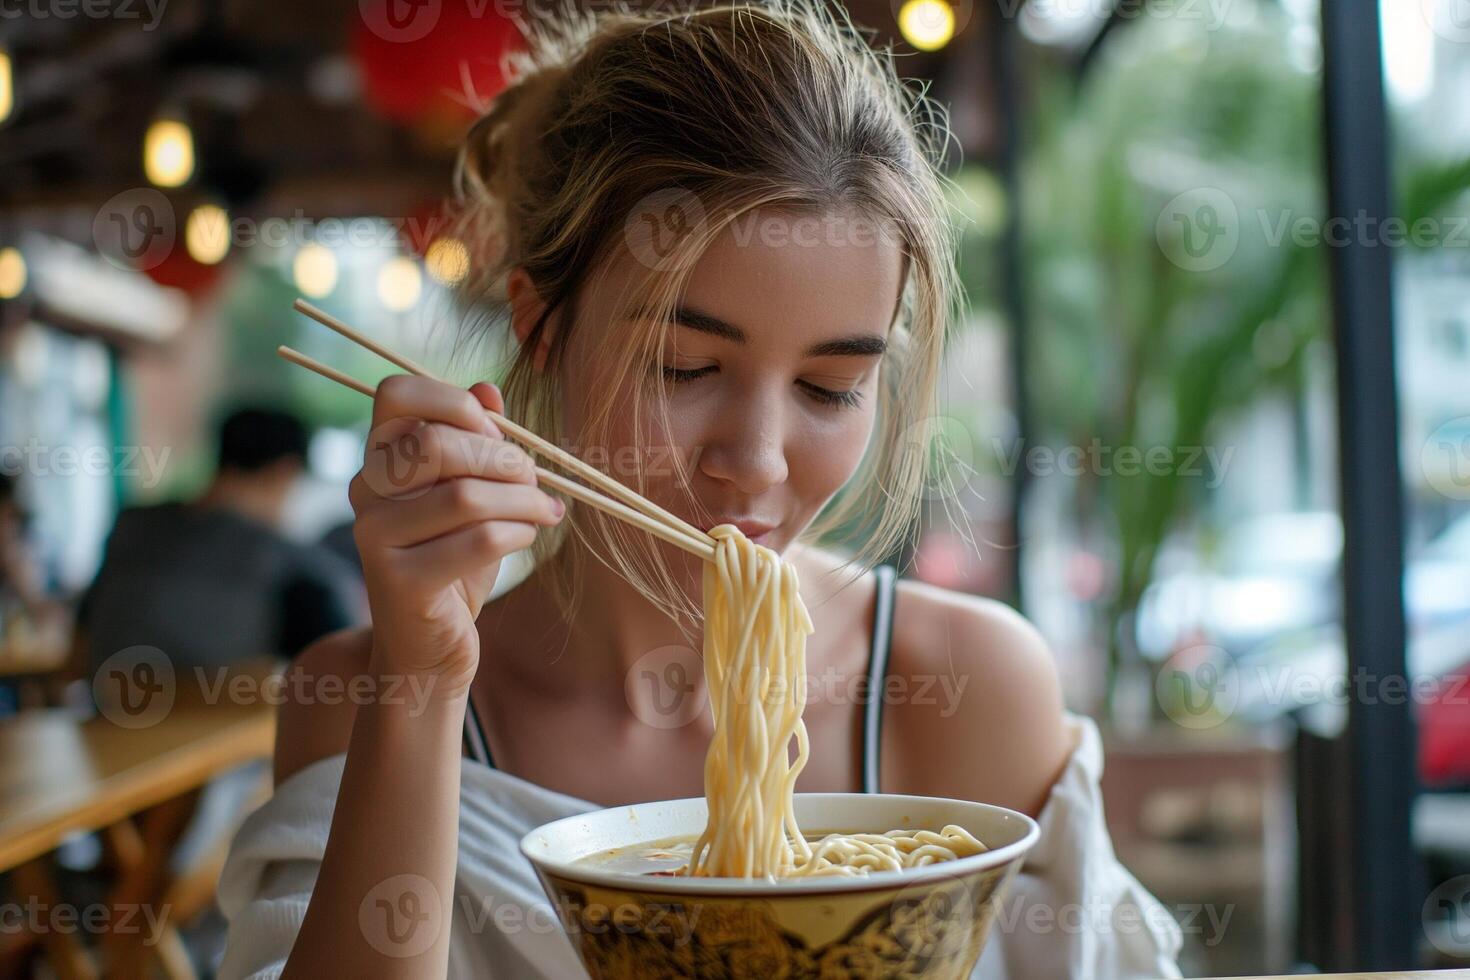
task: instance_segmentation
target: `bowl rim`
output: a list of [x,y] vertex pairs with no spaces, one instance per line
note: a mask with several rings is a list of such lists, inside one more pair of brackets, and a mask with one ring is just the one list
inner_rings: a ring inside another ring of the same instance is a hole
[[[1001,806],[953,798],[899,794],[880,794],[883,799],[919,803],[951,803],[988,811],[1022,821],[1027,833],[1012,843],[974,855],[900,871],[879,871],[860,876],[827,876],[791,879],[748,879],[728,878],[650,877],[591,869],[574,861],[551,859],[530,853],[533,839],[560,825],[602,814],[656,806],[705,803],[704,796],[629,804],[592,810],[546,822],[521,837],[519,851],[539,872],[550,873],[575,882],[618,890],[719,897],[775,897],[779,895],[857,893],[907,887],[926,881],[954,878],[1009,863],[1027,853],[1039,839],[1040,829],[1036,820],[1024,813]],[[816,801],[878,798],[874,793],[800,793],[795,798]]]

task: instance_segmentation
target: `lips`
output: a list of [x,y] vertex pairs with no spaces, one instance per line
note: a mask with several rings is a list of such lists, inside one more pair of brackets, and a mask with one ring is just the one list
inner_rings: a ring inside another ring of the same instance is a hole
[[762,538],[777,527],[776,523],[744,518],[718,518],[702,523],[702,530],[707,532],[714,527],[723,524],[731,524],[735,526],[749,539],[754,542],[760,543]]

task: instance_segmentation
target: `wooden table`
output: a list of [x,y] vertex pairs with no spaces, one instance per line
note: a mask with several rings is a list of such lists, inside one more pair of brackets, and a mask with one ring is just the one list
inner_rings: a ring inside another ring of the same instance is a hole
[[[169,851],[192,811],[195,792],[213,777],[249,761],[270,757],[274,738],[274,707],[263,701],[242,705],[222,700],[212,705],[181,703],[148,727],[127,730],[101,717],[81,722],[63,710],[32,710],[0,722],[0,871],[10,871],[13,885],[38,907],[64,907],[51,876],[49,853],[67,837],[80,831],[100,832],[119,875],[106,909],[146,908],[150,902],[160,918],[177,911],[162,899],[169,882],[166,870]],[[126,936],[109,922],[98,929],[109,955],[108,976],[141,975],[149,958],[157,955],[170,973],[188,975],[187,958],[170,924],[156,949],[141,948],[149,932],[135,928]],[[98,975],[74,928],[42,928],[40,937],[61,978],[89,978]]]
[[[1470,970],[1462,969],[1452,970],[1340,974],[1326,975],[1312,975],[1312,980],[1457,980],[1457,978],[1470,978]],[[1264,977],[1237,977],[1232,980],[1302,980],[1301,974],[1296,976]],[[1226,978],[1214,978],[1214,980],[1226,980]]]

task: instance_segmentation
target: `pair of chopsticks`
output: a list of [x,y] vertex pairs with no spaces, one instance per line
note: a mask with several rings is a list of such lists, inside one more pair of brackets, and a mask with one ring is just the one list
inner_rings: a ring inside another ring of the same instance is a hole
[[[538,481],[571,497],[645,530],[659,538],[707,561],[714,561],[716,543],[711,536],[648,500],[614,479],[491,409],[484,409],[505,435],[514,439],[524,447],[575,473],[619,499],[612,499],[538,465],[535,470]],[[295,309],[411,374],[439,381],[443,380],[422,366],[382,345],[307,302],[299,299],[293,304]],[[276,349],[279,355],[326,378],[371,397],[376,393],[375,388],[283,344]]]

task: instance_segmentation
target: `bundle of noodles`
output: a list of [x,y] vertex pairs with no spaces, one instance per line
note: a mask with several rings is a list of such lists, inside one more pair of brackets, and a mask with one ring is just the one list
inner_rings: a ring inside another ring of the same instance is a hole
[[831,834],[811,845],[796,823],[793,804],[795,782],[810,755],[807,734],[801,715],[806,698],[805,643],[813,627],[801,597],[796,570],[770,549],[751,543],[735,526],[726,524],[709,531],[716,541],[716,557],[704,569],[705,634],[703,656],[715,728],[704,767],[708,823],[694,847],[687,874],[737,878],[851,875],[915,867],[981,852],[986,847],[964,829],[950,824],[938,832],[893,830],[885,834]]
[[[809,755],[807,733],[801,717],[806,685],[805,642],[813,627],[799,594],[797,572],[773,551],[750,542],[735,526],[726,524],[709,530],[717,542],[715,560],[704,565],[704,660],[714,731],[705,764],[705,791],[709,811],[706,828],[696,844],[690,866],[691,874],[727,877],[780,877],[811,854],[796,824],[792,804],[795,782]],[[797,742],[794,761],[789,751],[793,739]]]

